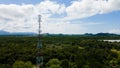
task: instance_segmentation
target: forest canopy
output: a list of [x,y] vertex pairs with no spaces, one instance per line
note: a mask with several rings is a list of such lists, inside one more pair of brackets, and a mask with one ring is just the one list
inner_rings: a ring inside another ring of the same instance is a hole
[[[84,68],[119,68],[120,66],[120,42],[115,42],[101,41],[99,40],[108,39],[119,39],[120,37],[120,36],[83,36],[73,35],[69,36],[63,35],[47,35],[49,36],[44,36],[41,38],[43,47],[42,49],[44,58],[44,62],[43,67],[46,68]],[[33,36],[3,36],[5,37],[0,37],[0,68],[14,68],[17,66],[21,65],[21,68],[24,68],[24,66],[26,66],[25,68],[26,68],[35,67],[36,63],[36,50],[37,42],[37,37]],[[23,67],[22,66],[22,64],[24,64]],[[28,65],[30,66],[27,66]]]

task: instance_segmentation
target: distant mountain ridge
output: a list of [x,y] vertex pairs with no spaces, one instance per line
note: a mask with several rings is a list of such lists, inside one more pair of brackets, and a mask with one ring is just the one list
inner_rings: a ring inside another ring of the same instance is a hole
[[98,33],[96,34],[88,33],[83,34],[86,36],[119,36],[119,34],[109,33]]
[[4,31],[0,30],[0,35],[7,35],[11,33]]
[[[61,35],[59,36],[69,35],[73,35],[86,36],[120,36],[120,34],[108,33],[100,33],[94,34],[90,33],[80,34],[53,34],[45,33],[41,35],[46,36],[56,36]],[[0,35],[3,35],[1,36],[6,35],[12,35],[25,36],[36,36],[37,34],[38,33],[30,32],[13,32],[11,33],[6,31],[0,30]]]

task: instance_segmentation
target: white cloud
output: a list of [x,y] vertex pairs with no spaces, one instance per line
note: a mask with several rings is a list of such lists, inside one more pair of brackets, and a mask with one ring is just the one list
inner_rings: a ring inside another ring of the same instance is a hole
[[120,29],[113,29],[109,31],[109,33],[113,33],[120,34]]
[[97,14],[99,10],[98,11],[99,6],[96,6],[97,4],[98,3],[92,0],[87,1],[89,0],[84,0],[82,1],[74,1],[71,5],[66,8],[67,16],[67,18],[73,19],[80,18],[88,17],[93,15]]
[[102,0],[79,0],[77,1],[73,1],[71,5],[66,8],[67,15],[66,19],[70,19],[83,18],[89,17],[94,15],[99,14],[108,13],[114,11],[119,11],[120,9],[119,5],[120,7],[120,0],[108,0],[110,1]]
[[50,15],[58,13],[59,14],[64,13],[65,9],[65,5],[63,4],[57,4],[56,2],[48,1],[44,1],[40,3],[41,4],[36,5],[36,9],[38,9],[39,13],[44,14],[49,14]]
[[107,2],[103,1],[101,1],[101,14],[104,13],[108,13],[114,11],[119,11],[120,9],[119,5],[120,7],[120,0],[108,0]]
[[[84,26],[78,23],[76,24],[68,22],[57,22],[55,23],[44,23],[43,26],[42,31],[43,29],[43,33],[56,33],[54,34],[58,33],[71,34],[76,34],[85,33],[86,29],[87,28],[82,27]],[[46,31],[46,29],[47,29],[47,30]]]
[[[0,30],[3,30],[11,32],[19,32],[17,31],[24,32],[37,32],[37,15],[40,14],[42,15],[42,28],[43,32],[60,33],[84,33],[86,29],[86,28],[83,23],[82,25],[81,23],[75,24],[71,23],[70,19],[71,20],[83,18],[89,17],[97,14],[101,14],[110,12],[115,11],[119,11],[120,9],[120,0],[110,0],[107,2],[99,0],[98,1],[92,0],[77,0],[72,2],[70,6],[65,6],[65,4],[58,4],[57,2],[49,1],[51,0],[46,0],[41,2],[40,3],[35,5],[29,4],[18,5],[16,4],[7,4],[9,5],[4,4],[0,4]],[[50,17],[54,15],[58,15],[63,17],[62,18]],[[97,23],[95,23],[90,24],[93,25]]]
[[[4,4],[0,4],[0,30],[3,30],[11,32],[35,32],[37,31],[38,21],[37,23],[38,19],[37,21],[37,15],[40,14],[42,15],[42,20],[43,22],[47,21],[47,18],[48,20],[50,16],[54,14],[61,14],[65,12],[65,5],[61,4],[58,4],[54,2],[50,1],[44,1],[36,5],[28,4],[27,5],[23,4],[24,5],[10,4],[6,5]],[[54,28],[55,26],[54,24],[52,27],[52,24],[48,24],[46,27],[47,29],[48,30],[44,29],[48,32],[49,29],[53,27]],[[43,24],[43,26],[45,25],[47,24]],[[56,32],[54,30],[52,31]]]

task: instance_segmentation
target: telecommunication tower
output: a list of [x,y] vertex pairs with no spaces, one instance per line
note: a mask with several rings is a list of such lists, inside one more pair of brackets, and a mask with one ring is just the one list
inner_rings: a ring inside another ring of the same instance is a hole
[[41,36],[41,15],[38,15],[38,24],[39,22],[38,31],[38,38],[37,51],[37,55],[36,60],[37,68],[42,68],[43,66],[43,57],[42,50],[40,49],[42,49]]

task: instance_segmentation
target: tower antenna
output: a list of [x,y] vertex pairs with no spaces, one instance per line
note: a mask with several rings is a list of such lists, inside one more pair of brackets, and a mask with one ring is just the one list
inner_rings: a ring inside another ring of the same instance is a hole
[[38,24],[39,22],[38,31],[38,38],[37,51],[37,55],[36,60],[37,68],[42,68],[43,66],[43,57],[42,50],[40,49],[42,49],[41,36],[41,15],[38,15]]

